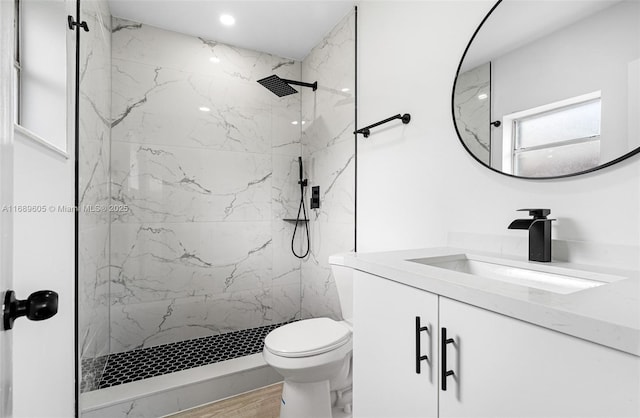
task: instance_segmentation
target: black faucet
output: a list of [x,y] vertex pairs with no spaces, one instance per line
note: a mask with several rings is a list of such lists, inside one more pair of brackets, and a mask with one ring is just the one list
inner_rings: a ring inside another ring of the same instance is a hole
[[520,209],[517,211],[528,211],[532,219],[515,219],[508,227],[508,229],[524,229],[529,231],[529,261],[551,262],[551,222],[556,220],[546,218],[550,213],[550,209]]

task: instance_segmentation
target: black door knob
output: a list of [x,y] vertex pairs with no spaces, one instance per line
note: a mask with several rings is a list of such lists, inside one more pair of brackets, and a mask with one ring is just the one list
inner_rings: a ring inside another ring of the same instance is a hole
[[5,330],[12,329],[15,319],[22,316],[26,316],[29,320],[37,321],[49,319],[57,313],[58,309],[58,294],[50,290],[43,290],[32,293],[26,300],[16,300],[14,291],[8,290],[5,296],[3,311],[3,325]]

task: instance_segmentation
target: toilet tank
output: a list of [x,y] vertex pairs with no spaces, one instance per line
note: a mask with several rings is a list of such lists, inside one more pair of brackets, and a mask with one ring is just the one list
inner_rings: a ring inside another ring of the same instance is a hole
[[339,298],[343,319],[352,325],[353,319],[353,269],[349,268],[344,265],[344,258],[346,254],[337,254],[329,257],[329,263],[331,267]]

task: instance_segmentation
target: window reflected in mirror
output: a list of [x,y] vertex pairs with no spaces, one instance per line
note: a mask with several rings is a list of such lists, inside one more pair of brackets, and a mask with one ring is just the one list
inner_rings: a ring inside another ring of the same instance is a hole
[[504,154],[502,172],[525,177],[545,177],[558,176],[591,169],[600,165],[600,148],[601,104],[600,92],[585,95],[504,116],[503,149],[509,151]]
[[496,5],[473,36],[461,60],[452,95],[452,112],[458,136],[464,147],[476,160],[496,171],[513,176],[531,178],[548,178],[568,176],[594,170],[640,151],[640,40],[640,0],[606,1],[559,0],[551,2],[503,0]]

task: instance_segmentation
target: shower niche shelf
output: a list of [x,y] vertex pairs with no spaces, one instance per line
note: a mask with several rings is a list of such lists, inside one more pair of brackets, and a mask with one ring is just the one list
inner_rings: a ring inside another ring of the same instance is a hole
[[309,222],[309,220],[307,219],[302,219],[298,220],[294,218],[284,218],[283,221],[288,222]]

